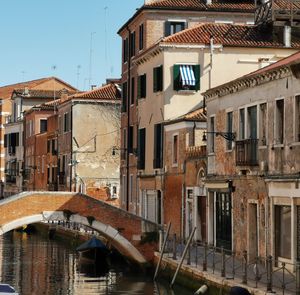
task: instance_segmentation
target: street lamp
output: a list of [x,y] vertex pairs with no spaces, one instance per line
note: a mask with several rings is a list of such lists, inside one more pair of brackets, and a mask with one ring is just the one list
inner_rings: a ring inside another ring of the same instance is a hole
[[219,136],[223,137],[224,139],[230,142],[235,141],[236,135],[234,132],[204,132],[202,139],[203,141],[207,141],[207,137],[206,134],[214,134],[216,137]]

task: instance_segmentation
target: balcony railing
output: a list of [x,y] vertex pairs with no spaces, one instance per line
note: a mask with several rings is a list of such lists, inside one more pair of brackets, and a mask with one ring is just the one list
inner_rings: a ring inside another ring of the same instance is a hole
[[235,142],[236,148],[235,146],[236,152],[236,165],[241,166],[254,166],[258,165],[258,139],[246,139],[244,140],[237,141]]
[[191,147],[187,147],[186,149],[185,156],[186,154],[186,159],[190,159],[202,157],[206,156],[206,146],[189,146]]

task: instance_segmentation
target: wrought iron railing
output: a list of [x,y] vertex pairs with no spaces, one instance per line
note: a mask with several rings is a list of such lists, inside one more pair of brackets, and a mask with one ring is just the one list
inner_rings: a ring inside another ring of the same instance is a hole
[[253,166],[258,165],[258,139],[246,139],[244,140],[240,140],[235,142],[236,156],[236,165],[241,166]]
[[201,271],[211,273],[227,279],[231,279],[250,287],[255,288],[269,292],[274,292],[283,294],[287,293],[300,295],[300,261],[293,264],[282,262],[275,259],[271,256],[265,257],[255,257],[250,259],[246,250],[240,253],[230,251],[225,249],[211,246],[206,243],[194,241],[188,246],[185,240],[177,239],[175,234],[168,238],[165,250],[165,257],[180,262],[185,248],[188,247],[187,253],[184,260],[184,264],[200,270]]

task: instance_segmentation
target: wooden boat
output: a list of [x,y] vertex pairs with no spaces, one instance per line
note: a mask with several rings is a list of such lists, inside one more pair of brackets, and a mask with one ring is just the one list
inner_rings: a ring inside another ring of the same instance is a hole
[[99,263],[107,265],[107,259],[109,255],[110,252],[106,245],[100,240],[95,237],[93,237],[88,241],[86,242],[81,245],[76,249],[80,254],[80,258],[92,262]]
[[17,293],[13,287],[7,284],[1,284],[0,282],[0,295],[19,295],[19,293]]

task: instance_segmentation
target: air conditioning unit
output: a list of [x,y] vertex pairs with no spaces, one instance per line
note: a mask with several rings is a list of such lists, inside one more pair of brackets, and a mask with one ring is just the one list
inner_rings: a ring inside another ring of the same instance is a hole
[[261,174],[262,173],[266,173],[268,170],[268,165],[267,161],[263,160],[264,161],[260,161],[259,166]]

